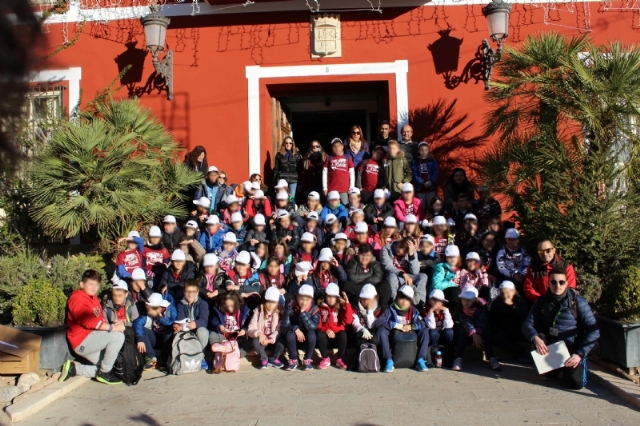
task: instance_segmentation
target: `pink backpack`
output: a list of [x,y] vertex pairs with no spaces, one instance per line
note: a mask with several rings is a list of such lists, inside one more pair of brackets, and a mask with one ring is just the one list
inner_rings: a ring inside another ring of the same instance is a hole
[[227,372],[234,372],[239,370],[240,366],[240,353],[237,341],[233,340],[231,341],[227,340],[220,343],[214,343],[212,346],[212,352],[215,354],[213,374],[220,374],[223,370]]

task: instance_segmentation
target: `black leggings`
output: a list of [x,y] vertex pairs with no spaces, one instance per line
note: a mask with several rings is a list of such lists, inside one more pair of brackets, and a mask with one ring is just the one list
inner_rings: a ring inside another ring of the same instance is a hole
[[333,339],[329,338],[325,332],[317,331],[316,334],[317,344],[316,342],[316,347],[320,352],[322,358],[328,358],[328,348],[330,344],[332,348],[336,346],[338,350],[337,354],[337,358],[343,358],[346,352],[347,344],[347,335],[345,331],[341,331],[337,333],[335,333],[335,337]]
[[[378,295],[378,302],[379,306],[383,309],[389,305],[391,297],[391,287],[387,281],[382,281],[375,285],[376,290]],[[361,290],[364,284],[357,284],[351,281],[346,281],[343,286],[343,290],[347,295],[352,306],[358,306],[359,296]]]

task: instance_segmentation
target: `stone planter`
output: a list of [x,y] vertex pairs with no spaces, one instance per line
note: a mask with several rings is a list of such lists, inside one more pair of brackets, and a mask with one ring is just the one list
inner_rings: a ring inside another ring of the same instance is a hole
[[53,372],[58,372],[64,362],[68,359],[72,359],[66,338],[67,325],[65,324],[58,327],[15,327],[18,329],[27,332],[35,334],[42,337],[40,353],[40,369],[45,370],[49,370]]
[[600,331],[600,349],[602,357],[617,364],[622,367],[629,369],[640,367],[640,323],[624,323],[601,316],[597,315],[596,317]]

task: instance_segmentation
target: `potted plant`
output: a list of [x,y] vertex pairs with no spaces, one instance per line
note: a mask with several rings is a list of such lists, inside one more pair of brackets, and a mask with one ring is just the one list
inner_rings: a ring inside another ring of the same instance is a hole
[[42,336],[40,355],[40,369],[57,371],[65,360],[69,359],[70,355],[66,337],[65,311],[67,298],[61,289],[53,285],[47,279],[37,278],[27,282],[13,301],[12,315],[14,324],[18,329]]

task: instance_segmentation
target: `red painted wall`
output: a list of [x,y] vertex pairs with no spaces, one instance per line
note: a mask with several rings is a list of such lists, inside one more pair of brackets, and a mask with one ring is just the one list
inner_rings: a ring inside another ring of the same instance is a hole
[[[463,39],[460,52],[459,71],[473,57],[479,44],[486,35],[486,25],[481,12],[482,5],[428,6],[411,9],[385,8],[382,15],[369,12],[341,13],[342,29],[342,58],[310,60],[309,12],[294,12],[185,17],[173,18],[168,36],[168,44],[174,51],[175,100],[168,103],[165,93],[141,95],[142,104],[149,106],[187,148],[200,144],[208,149],[209,163],[226,170],[233,182],[248,178],[248,134],[246,65],[266,66],[373,62],[389,62],[405,58],[409,63],[408,83],[410,109],[423,107],[440,98],[457,99],[457,112],[468,115],[477,133],[481,131],[483,114],[487,111],[482,84],[462,84],[454,90],[445,89],[443,76],[436,74],[432,57],[427,47],[439,38],[438,31],[450,27],[452,36]],[[571,3],[549,11],[546,26],[544,9],[514,4],[508,45],[516,45],[529,34],[547,31],[558,31],[569,35],[582,33],[591,28],[591,37],[600,44],[616,38],[634,44],[640,41],[639,17],[636,12],[605,11],[602,3]],[[53,57],[45,68],[52,69],[82,66],[83,103],[89,101],[119,74],[114,58],[126,51],[125,43],[130,40],[142,47],[144,40],[139,20],[108,22],[87,22],[77,44]],[[261,88],[262,162],[271,148],[271,102],[265,85],[274,81],[263,80]],[[53,49],[62,42],[62,25],[50,25],[49,48]],[[392,76],[386,76],[390,81],[390,112],[395,112],[395,85]],[[381,78],[363,76],[312,81],[361,81]],[[150,59],[146,58],[141,86],[153,70]],[[304,82],[300,79],[278,79],[278,83]],[[68,29],[70,39],[78,26],[69,23]],[[117,96],[127,97],[127,87],[117,92]],[[470,158],[476,157],[479,149],[467,153]]]

